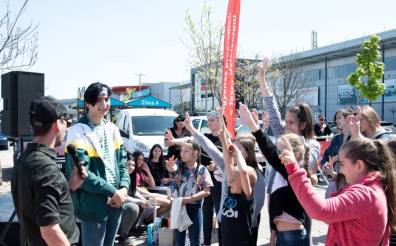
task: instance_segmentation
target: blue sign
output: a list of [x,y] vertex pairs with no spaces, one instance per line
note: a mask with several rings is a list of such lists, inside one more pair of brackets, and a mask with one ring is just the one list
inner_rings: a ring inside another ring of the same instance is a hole
[[146,89],[137,91],[134,91],[131,96],[131,99],[133,99],[149,96],[151,93],[151,88]]
[[[124,102],[123,102],[112,97],[110,97],[110,105],[111,107],[124,106]],[[85,102],[84,100],[80,100],[78,99],[77,101],[79,109],[80,108],[81,108],[85,106]]]
[[159,108],[171,108],[172,105],[171,104],[153,96],[146,96],[148,97],[141,98],[128,102],[127,106],[130,107],[140,107]]

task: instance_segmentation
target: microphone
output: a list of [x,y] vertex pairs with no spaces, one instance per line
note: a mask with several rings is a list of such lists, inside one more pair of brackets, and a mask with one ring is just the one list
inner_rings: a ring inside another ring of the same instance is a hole
[[76,152],[76,148],[73,144],[70,144],[66,146],[67,150],[67,151],[70,155],[73,161],[75,167],[77,168],[79,176],[82,178],[82,164],[81,164]]

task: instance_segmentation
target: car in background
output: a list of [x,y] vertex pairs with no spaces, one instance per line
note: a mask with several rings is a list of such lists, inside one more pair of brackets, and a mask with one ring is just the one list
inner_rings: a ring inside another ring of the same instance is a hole
[[9,148],[9,144],[8,137],[1,132],[0,133],[0,149],[4,150],[8,150]]
[[381,121],[381,126],[387,130],[391,132],[391,134],[395,134],[396,136],[396,129],[395,124],[394,126],[391,122]]
[[117,116],[116,126],[120,129],[126,151],[132,153],[137,150],[143,152],[144,156],[147,158],[151,149],[154,144],[160,144],[163,149],[164,156],[167,154],[167,149],[164,145],[164,135],[167,129],[173,127],[173,121],[178,115],[177,113],[171,110],[150,108],[131,108],[129,109],[122,109]]
[[199,115],[201,116],[191,116],[191,121],[195,129],[196,129],[203,134],[211,132],[208,126],[207,116]]

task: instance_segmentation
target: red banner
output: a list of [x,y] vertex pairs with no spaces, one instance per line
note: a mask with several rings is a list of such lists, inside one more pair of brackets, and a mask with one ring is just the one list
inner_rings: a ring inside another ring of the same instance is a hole
[[226,21],[224,39],[223,67],[222,80],[222,105],[224,112],[228,125],[228,130],[232,136],[235,136],[235,132],[234,127],[235,121],[234,117],[235,111],[235,88],[234,84],[235,76],[236,56],[238,35],[239,24],[240,4],[240,0],[229,0]]

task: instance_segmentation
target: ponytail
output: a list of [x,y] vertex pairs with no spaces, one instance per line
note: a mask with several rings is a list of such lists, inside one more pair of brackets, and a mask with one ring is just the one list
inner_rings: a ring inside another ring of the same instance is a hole
[[380,173],[380,177],[387,200],[388,216],[388,223],[395,232],[396,226],[396,203],[395,166],[395,158],[389,148],[382,142],[378,140],[364,139],[356,139],[348,142],[342,147],[342,151],[344,151],[346,158],[350,159],[354,164],[358,160],[363,160],[368,172],[378,171]]
[[396,197],[395,174],[395,159],[386,145],[380,141],[374,139],[374,143],[377,149],[377,154],[379,158],[383,165],[380,165],[379,170],[381,173],[381,177],[385,194],[387,198],[388,214],[388,221],[391,226],[394,232],[396,229]]

